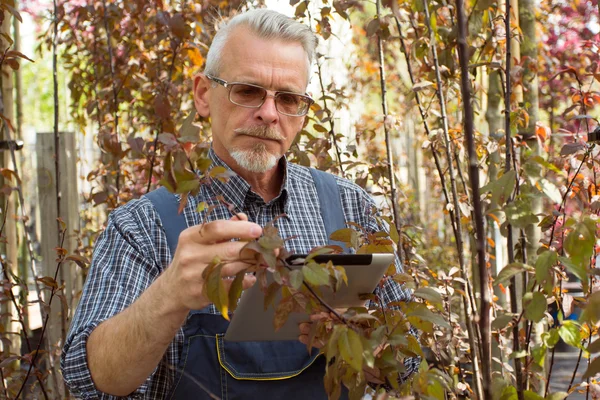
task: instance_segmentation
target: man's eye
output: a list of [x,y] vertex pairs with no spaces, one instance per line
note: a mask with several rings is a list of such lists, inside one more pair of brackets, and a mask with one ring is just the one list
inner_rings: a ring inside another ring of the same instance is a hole
[[261,96],[262,92],[262,90],[260,89],[248,86],[244,86],[236,89],[236,94],[247,97]]
[[298,96],[290,94],[280,94],[278,97],[279,101],[283,104],[289,105],[298,104],[299,100]]

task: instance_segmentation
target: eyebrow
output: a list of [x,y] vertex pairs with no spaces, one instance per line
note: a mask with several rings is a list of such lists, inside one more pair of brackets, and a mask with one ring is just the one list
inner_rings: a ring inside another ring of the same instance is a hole
[[[241,80],[233,79],[228,82],[233,83],[233,82],[238,83],[243,83],[250,84],[264,88],[271,90],[271,89],[267,88],[261,84],[256,82],[251,79],[246,79],[242,78]],[[277,92],[287,92],[304,95],[306,93],[303,91],[298,91],[292,88],[286,88],[282,89],[272,89],[273,90]]]

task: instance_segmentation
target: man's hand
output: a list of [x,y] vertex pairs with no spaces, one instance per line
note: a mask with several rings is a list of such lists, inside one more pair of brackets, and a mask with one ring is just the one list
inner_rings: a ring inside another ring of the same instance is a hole
[[[165,272],[163,277],[166,287],[169,288],[170,296],[176,303],[176,307],[188,310],[205,308],[210,302],[204,292],[203,272],[209,263],[216,258],[226,263],[222,270],[222,277],[231,277],[248,267],[247,263],[240,260],[240,253],[246,242],[260,237],[263,229],[258,225],[249,221],[245,214],[240,213],[229,220],[219,220],[186,229],[180,235],[177,249],[170,267]],[[243,282],[243,288],[247,289],[255,283],[256,279],[253,275],[246,275]],[[232,280],[226,280],[225,284],[228,289],[231,284]],[[233,239],[239,239],[239,241],[230,241]]]

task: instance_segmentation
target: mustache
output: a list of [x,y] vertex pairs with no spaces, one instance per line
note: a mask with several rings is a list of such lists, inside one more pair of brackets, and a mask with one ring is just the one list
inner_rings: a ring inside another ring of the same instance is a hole
[[258,125],[245,128],[238,128],[234,130],[235,133],[262,138],[274,140],[283,140],[284,138],[275,128],[262,125]]

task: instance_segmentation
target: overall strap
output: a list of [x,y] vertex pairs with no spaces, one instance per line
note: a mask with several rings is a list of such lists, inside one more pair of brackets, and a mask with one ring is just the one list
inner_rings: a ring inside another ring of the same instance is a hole
[[171,252],[171,256],[174,256],[180,233],[188,227],[183,213],[178,214],[179,204],[176,196],[164,187],[161,187],[144,195],[154,206],[159,216],[166,234],[168,246]]
[[336,180],[334,176],[328,173],[313,168],[309,168],[318,194],[321,214],[325,227],[329,245],[337,245],[343,248],[345,253],[347,250],[345,243],[331,240],[330,237],[332,233],[340,229],[346,228],[346,225],[341,202],[340,194]]

